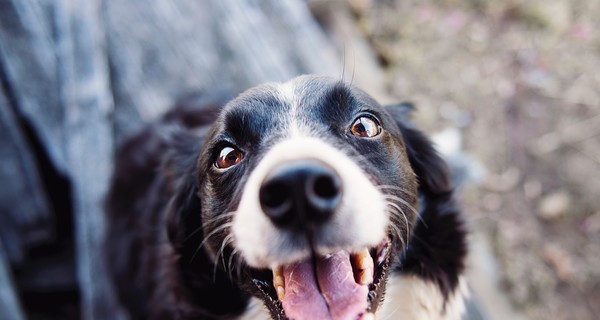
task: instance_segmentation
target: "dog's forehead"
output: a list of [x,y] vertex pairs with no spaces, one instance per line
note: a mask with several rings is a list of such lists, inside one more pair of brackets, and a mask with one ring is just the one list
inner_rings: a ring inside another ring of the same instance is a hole
[[345,94],[350,94],[350,88],[343,83],[332,78],[316,76],[300,76],[278,86],[277,88],[280,99],[290,104],[292,108],[296,113],[304,111],[308,111],[322,104],[329,99],[330,99],[335,90],[344,91]]
[[[268,83],[257,86],[246,91],[235,99],[226,107],[226,111],[234,113],[239,110],[252,111],[256,112],[261,111],[261,107],[266,107],[273,111],[289,112],[291,108],[295,111],[309,110],[314,107],[319,105],[325,100],[330,99],[333,95],[342,93],[349,96],[353,90],[347,85],[332,78],[316,76],[310,76],[301,76],[284,83]],[[295,109],[302,105],[301,110]]]
[[306,114],[325,113],[344,111],[353,111],[363,105],[369,105],[373,107],[378,107],[377,103],[367,94],[361,90],[339,80],[325,76],[305,75],[293,79],[276,87],[279,99],[283,102],[291,106],[291,112],[296,116],[300,117]]
[[309,75],[311,76],[301,76],[284,83],[272,83],[264,84],[248,90],[229,103],[225,108],[223,115],[224,131],[238,131],[242,129],[263,131],[274,128],[281,129],[289,129],[299,125],[323,125],[327,126],[340,122],[348,121],[358,109],[366,105],[375,108],[379,106],[372,98],[362,91],[333,78]]

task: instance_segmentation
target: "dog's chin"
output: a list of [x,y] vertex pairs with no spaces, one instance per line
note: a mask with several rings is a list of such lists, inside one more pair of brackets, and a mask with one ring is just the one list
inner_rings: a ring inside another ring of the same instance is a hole
[[378,246],[371,248],[365,248],[352,252],[344,250],[324,255],[313,255],[292,263],[275,266],[270,269],[254,270],[250,271],[251,280],[259,290],[261,297],[274,319],[375,319],[374,315],[383,299],[386,281],[389,274],[389,267],[392,248],[392,237],[386,237]]

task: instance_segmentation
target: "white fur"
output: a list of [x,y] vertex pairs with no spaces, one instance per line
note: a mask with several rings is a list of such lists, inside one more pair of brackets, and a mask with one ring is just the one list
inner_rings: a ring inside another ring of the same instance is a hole
[[271,148],[250,175],[244,187],[242,196],[237,212],[234,217],[232,230],[236,247],[250,266],[262,268],[294,262],[308,256],[311,253],[305,238],[275,227],[262,211],[259,201],[259,192],[261,184],[269,172],[279,165],[290,161],[305,160],[319,161],[336,170],[342,181],[342,202],[333,219],[317,231],[315,242],[317,252],[321,254],[331,253],[341,249],[350,250],[358,250],[365,247],[373,247],[383,240],[388,219],[385,202],[381,194],[356,163],[343,153],[317,137],[312,137],[309,126],[302,123],[298,95],[307,94],[299,91],[306,90],[301,86],[302,77],[283,84],[274,84],[274,88],[281,102],[290,106],[283,118],[278,120],[285,129],[286,138]]
[[298,114],[299,110],[298,101],[298,97],[296,93],[297,88],[296,81],[299,81],[299,79],[294,79],[285,83],[284,83],[277,86],[277,92],[280,100],[285,104],[289,105],[288,111],[286,115],[288,119],[284,119],[284,122],[286,122],[288,134],[289,137],[297,137],[306,136],[307,132],[303,132],[302,127],[305,127],[300,124]]
[[233,222],[233,231],[236,247],[250,266],[262,268],[294,262],[308,256],[310,252],[307,244],[301,249],[289,245],[293,241],[303,241],[295,238],[289,233],[276,228],[262,211],[259,201],[259,189],[266,175],[275,167],[285,162],[299,160],[317,160],[337,170],[342,182],[343,197],[339,210],[334,214],[333,219],[319,230],[316,242],[318,252],[324,255],[341,249],[356,250],[366,247],[374,247],[383,240],[388,220],[384,199],[378,190],[357,165],[346,155],[318,138],[302,137],[287,139],[274,146],[264,157],[253,171],[244,187],[243,195]]
[[459,281],[459,285],[446,302],[444,309],[444,298],[439,288],[433,283],[414,276],[400,275],[392,275],[388,280],[386,291],[385,301],[377,314],[377,319],[438,320],[459,320],[465,312],[465,300],[469,295],[469,291],[466,282],[462,277]]
[[242,320],[266,320],[271,319],[269,313],[264,305],[263,301],[255,297],[252,297],[248,306],[245,312],[237,319]]

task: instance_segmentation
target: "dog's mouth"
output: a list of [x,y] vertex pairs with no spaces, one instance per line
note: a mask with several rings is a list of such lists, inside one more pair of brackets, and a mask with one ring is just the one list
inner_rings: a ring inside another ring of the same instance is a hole
[[382,300],[391,254],[391,241],[387,238],[376,247],[372,248],[365,248],[356,252],[350,252],[343,250],[323,256],[314,256],[290,264],[278,266],[271,270],[271,277],[265,274],[261,277],[252,279],[259,289],[268,308],[275,319],[288,319],[301,320],[305,319],[360,320],[374,319],[376,310]]

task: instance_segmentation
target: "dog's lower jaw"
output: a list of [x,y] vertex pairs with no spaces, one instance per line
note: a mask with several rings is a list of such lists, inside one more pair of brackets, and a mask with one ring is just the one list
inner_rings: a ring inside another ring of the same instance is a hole
[[293,319],[361,319],[375,312],[377,308],[382,295],[390,257],[390,241],[387,237],[378,247],[370,249],[365,248],[355,253],[351,253],[343,250],[324,256],[315,257],[287,265],[276,267],[273,271],[273,284],[286,315]]
[[[359,320],[390,319],[429,320],[458,320],[463,318],[466,312],[466,301],[471,297],[466,280],[461,278],[459,285],[449,297],[445,298],[434,283],[412,275],[392,274],[385,281],[385,295],[377,309],[366,312]],[[278,319],[285,319],[285,313],[274,314],[266,309],[264,299],[253,298],[250,303],[246,312],[238,320],[264,320],[269,318]]]
[[[342,251],[323,257],[319,257],[315,260],[309,259],[278,267],[270,272],[266,272],[250,269],[252,281],[258,290],[254,290],[270,314],[272,319],[333,319],[338,320],[353,319],[374,319],[375,313],[384,297],[386,279],[391,272],[390,263],[393,245],[389,236],[376,247],[369,250],[365,249],[355,253],[350,253]],[[256,313],[256,306],[249,309],[249,313]],[[254,319],[246,316],[242,319]],[[265,319],[269,317],[264,316],[258,318]]]

